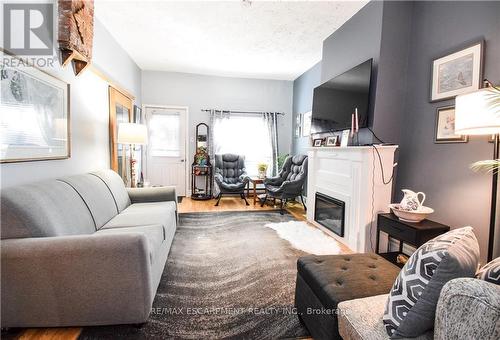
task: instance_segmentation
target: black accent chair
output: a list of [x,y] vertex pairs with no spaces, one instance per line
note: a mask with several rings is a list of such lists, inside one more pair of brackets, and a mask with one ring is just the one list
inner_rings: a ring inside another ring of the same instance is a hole
[[249,181],[249,177],[248,177],[245,169],[244,156],[232,154],[215,154],[215,173],[214,178],[220,190],[215,206],[218,206],[222,196],[225,194],[239,194],[248,207],[249,204],[245,196],[244,191]]
[[268,197],[281,200],[280,207],[280,214],[283,214],[283,209],[289,199],[293,199],[300,195],[303,206],[307,210],[302,194],[304,185],[307,179],[308,163],[308,157],[305,155],[297,155],[293,156],[288,156],[285,161],[282,169],[277,177],[267,178],[264,180],[264,184],[266,191],[266,195],[261,203],[261,207],[263,207]]

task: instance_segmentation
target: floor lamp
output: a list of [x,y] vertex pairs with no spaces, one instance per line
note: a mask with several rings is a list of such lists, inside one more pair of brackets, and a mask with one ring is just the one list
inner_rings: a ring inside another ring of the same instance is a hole
[[135,168],[134,170],[135,162],[133,153],[134,151],[134,145],[143,145],[147,144],[148,138],[147,129],[146,125],[142,124],[130,123],[119,123],[118,130],[117,143],[123,144],[123,155],[122,168],[123,166],[122,174],[122,178],[125,174],[126,154],[126,150],[125,146],[126,144],[130,145],[130,187],[136,187],[135,178]]
[[[463,135],[494,135],[494,149],[493,160],[499,160],[499,154],[500,140],[499,136],[500,130],[500,88],[491,86],[489,82],[485,81],[487,87],[471,93],[460,95],[456,97],[455,113],[455,133]],[[487,258],[490,262],[493,258],[496,222],[497,198],[499,167],[494,165],[492,177],[492,190],[489,233]]]

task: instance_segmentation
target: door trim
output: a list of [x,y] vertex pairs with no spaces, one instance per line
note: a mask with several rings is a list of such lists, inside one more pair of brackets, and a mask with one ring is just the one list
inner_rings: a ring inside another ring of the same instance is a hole
[[[185,189],[186,197],[191,196],[190,187],[190,168],[188,159],[189,149],[189,106],[168,105],[144,104],[143,103],[142,109],[147,120],[146,112],[146,108],[153,108],[181,110],[185,110],[186,114],[185,121],[185,141],[184,139],[185,147],[184,161],[185,165]],[[146,173],[147,171],[147,155],[145,158],[143,154],[143,157],[146,161]]]

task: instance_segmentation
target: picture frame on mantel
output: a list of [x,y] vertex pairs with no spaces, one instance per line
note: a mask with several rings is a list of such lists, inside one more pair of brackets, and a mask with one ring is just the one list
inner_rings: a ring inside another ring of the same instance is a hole
[[453,98],[459,95],[471,92],[478,90],[481,86],[483,75],[483,69],[484,41],[481,40],[473,44],[456,52],[449,54],[433,60],[431,72],[431,85],[430,102],[435,102]]
[[314,139],[313,142],[313,147],[321,147],[323,144],[323,138],[316,138],[318,139]]
[[455,129],[455,106],[444,106],[446,107],[441,107],[436,110],[435,137],[435,143],[439,144],[448,143],[468,143],[468,135],[456,135],[454,131]]
[[337,146],[337,144],[338,136],[336,135],[334,136],[328,136],[326,140],[326,146]]

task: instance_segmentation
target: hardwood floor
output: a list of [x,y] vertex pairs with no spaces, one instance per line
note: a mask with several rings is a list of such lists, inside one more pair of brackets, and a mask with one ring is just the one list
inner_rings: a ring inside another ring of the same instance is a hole
[[[267,210],[279,210],[279,205],[274,206],[271,204],[266,204],[262,208],[258,202],[255,206],[250,198],[248,200],[251,205],[246,206],[243,200],[238,197],[223,197],[220,202],[219,206],[215,206],[215,199],[211,200],[203,201],[192,200],[191,198],[184,198],[179,205],[179,213],[196,212],[226,211],[244,211]],[[297,202],[289,202],[286,207],[286,210],[298,220],[306,220],[305,212],[302,205]]]
[[[243,200],[238,197],[223,197],[218,207],[215,206],[215,200],[199,201],[188,198],[183,198],[178,208],[180,213],[195,212],[228,211],[245,211],[268,210],[279,210],[279,205],[275,206],[268,204],[261,208],[259,204],[253,205],[253,201],[249,199],[250,206],[246,206]],[[71,328],[40,328],[26,329],[17,335],[7,338],[13,338],[21,340],[70,340],[77,339],[82,329],[75,326]],[[302,204],[295,202],[291,202],[286,205],[286,210],[298,220],[305,221],[306,217]],[[349,253],[352,251],[344,245],[339,243],[342,253]]]

